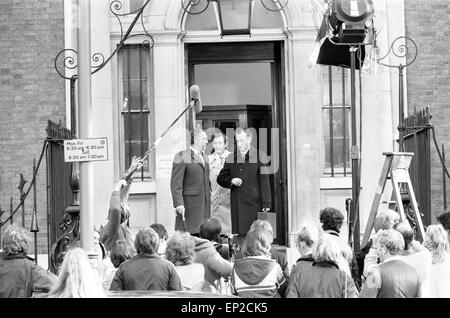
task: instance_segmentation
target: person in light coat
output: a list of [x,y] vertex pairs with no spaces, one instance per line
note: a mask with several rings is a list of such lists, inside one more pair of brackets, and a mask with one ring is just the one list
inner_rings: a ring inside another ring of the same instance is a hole
[[210,173],[209,175],[211,186],[211,217],[218,219],[220,221],[222,228],[222,232],[231,235],[231,217],[230,190],[221,186],[217,183],[217,177],[222,169],[230,152],[226,149],[227,145],[227,137],[220,132],[215,134],[213,140],[213,147],[214,151],[208,156],[210,169]]
[[424,243],[425,247],[432,253],[432,263],[429,282],[429,292],[428,296],[434,298],[450,298],[450,245],[447,237],[447,233],[441,224],[433,225],[428,226]]

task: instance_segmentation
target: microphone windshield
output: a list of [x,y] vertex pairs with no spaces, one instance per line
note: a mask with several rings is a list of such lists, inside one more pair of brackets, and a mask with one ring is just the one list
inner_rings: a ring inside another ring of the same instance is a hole
[[202,107],[200,95],[200,91],[199,86],[195,85],[192,85],[190,88],[190,99],[195,101],[194,106],[194,111],[195,113],[199,113],[202,111]]

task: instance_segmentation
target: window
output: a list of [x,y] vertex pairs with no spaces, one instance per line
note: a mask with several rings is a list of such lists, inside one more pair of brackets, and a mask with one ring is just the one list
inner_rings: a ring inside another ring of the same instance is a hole
[[[126,45],[120,51],[119,58],[119,62],[121,73],[119,78],[121,78],[120,84],[123,103],[120,106],[121,134],[121,167],[124,172],[129,166],[133,156],[143,157],[149,148],[149,140],[153,138],[150,127],[152,127],[152,107],[149,96],[150,88],[149,82],[150,67],[149,69],[150,51],[147,45],[139,44],[137,45]],[[143,181],[151,178],[155,175],[149,167],[154,165],[150,164],[149,160],[154,160],[152,155],[149,156],[141,170],[135,173],[134,177]]]
[[323,156],[322,161],[323,173],[325,177],[345,177],[351,175],[351,162],[350,157],[351,141],[350,102],[349,98],[350,94],[349,76],[348,71],[344,68],[332,66],[321,66],[321,74],[323,87],[322,104],[322,137],[323,135],[322,149]]

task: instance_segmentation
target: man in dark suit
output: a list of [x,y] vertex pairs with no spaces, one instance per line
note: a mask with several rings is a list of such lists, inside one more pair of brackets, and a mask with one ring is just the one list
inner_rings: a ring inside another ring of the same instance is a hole
[[210,199],[211,193],[211,187],[209,177],[209,166],[204,155],[204,151],[208,142],[206,133],[200,129],[194,129],[191,133],[191,146],[187,149],[175,155],[173,163],[171,179],[171,190],[174,207],[176,211],[176,215],[175,230],[180,230],[189,232],[196,235],[202,222],[210,217],[210,211],[211,203]]
[[220,186],[231,189],[231,212],[232,234],[239,234],[239,240],[241,244],[252,223],[257,219],[257,212],[266,212],[270,210],[271,204],[271,192],[268,174],[261,173],[262,164],[258,155],[257,149],[251,147],[252,134],[249,129],[245,130],[241,128],[236,128],[235,135],[237,150],[234,154],[230,154],[223,168],[217,177],[217,181]]

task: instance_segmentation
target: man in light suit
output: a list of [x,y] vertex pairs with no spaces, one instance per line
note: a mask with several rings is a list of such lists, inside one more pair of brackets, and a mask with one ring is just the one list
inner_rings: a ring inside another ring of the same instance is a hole
[[206,133],[200,129],[194,129],[191,133],[191,146],[187,149],[176,154],[173,163],[171,179],[171,190],[174,207],[176,211],[176,215],[175,230],[187,231],[193,234],[197,234],[202,222],[210,217],[211,201],[210,202],[211,192],[211,187],[209,177],[209,165],[204,154],[204,151],[208,142]]

